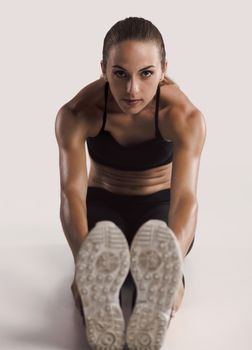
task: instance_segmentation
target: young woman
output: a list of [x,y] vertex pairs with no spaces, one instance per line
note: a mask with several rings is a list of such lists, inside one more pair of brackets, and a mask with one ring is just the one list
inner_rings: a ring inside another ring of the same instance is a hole
[[[173,247],[178,246],[182,257],[186,256],[192,247],[195,233],[198,207],[197,196],[197,184],[200,159],[206,135],[206,128],[204,118],[201,112],[166,74],[167,64],[164,42],[158,29],[148,20],[138,17],[129,17],[114,24],[105,36],[101,62],[102,76],[97,80],[87,85],[74,97],[60,108],[56,118],[55,129],[60,155],[61,199],[60,215],[63,229],[73,254],[75,264],[80,258],[81,247],[88,249],[85,244],[94,229],[98,227],[113,231],[117,228],[117,238],[123,233],[130,248],[138,229],[147,222],[154,230],[153,247],[155,243],[155,230],[166,230],[177,237]],[[173,299],[173,316],[182,302],[185,282],[182,274]],[[83,304],[85,290],[76,286],[75,279],[71,287],[77,305],[84,319]],[[141,336],[139,328],[136,342],[141,340],[139,347],[154,341],[153,336],[146,333]],[[111,330],[110,334],[104,332],[100,344],[112,344],[116,335]],[[91,162],[89,175],[86,166],[85,141],[87,145]],[[89,338],[95,343],[98,333],[90,326]],[[141,292],[138,284],[133,298]],[[101,263],[104,267],[110,260],[106,260]],[[155,261],[156,257],[152,255],[151,262]],[[135,342],[131,347],[138,349]],[[87,268],[86,264],[80,270]],[[97,290],[93,284],[92,290]],[[110,349],[122,348],[116,346]]]

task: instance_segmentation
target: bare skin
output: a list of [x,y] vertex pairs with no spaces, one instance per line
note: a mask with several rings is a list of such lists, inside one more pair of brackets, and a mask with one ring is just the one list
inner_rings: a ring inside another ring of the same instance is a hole
[[[104,105],[104,78],[109,80],[110,86],[107,110],[107,119],[105,129],[109,131],[118,143],[125,146],[151,139],[155,137],[153,119],[155,107],[155,95],[157,84],[164,77],[162,69],[156,69],[156,81],[148,82],[140,76],[136,68],[146,67],[149,62],[157,64],[158,60],[154,51],[147,46],[140,47],[125,43],[112,55],[106,71],[102,63],[103,77],[91,83],[85,87],[59,110],[56,120],[55,127],[60,154],[61,196],[61,214],[62,224],[65,234],[73,253],[74,261],[81,244],[88,232],[85,197],[88,185],[103,188],[114,193],[138,195],[150,194],[163,189],[171,188],[171,203],[168,217],[169,225],[177,237],[184,258],[193,239],[195,233],[197,213],[197,182],[200,157],[206,134],[204,119],[203,115],[180,89],[176,84],[161,85],[160,92],[159,129],[164,139],[174,141],[173,162],[162,166],[141,171],[124,171],[99,164],[90,158],[90,171],[87,175],[86,158],[84,144],[88,136],[96,136],[101,128]],[[116,63],[127,68],[127,82],[114,76],[111,66]],[[143,103],[136,107],[128,107],[120,100],[121,96],[131,98],[143,98]],[[174,305],[174,314],[180,307],[184,293],[182,281],[179,287]],[[73,282],[72,289],[77,306],[80,302],[75,284]],[[145,62],[142,57],[147,57],[144,50],[148,50],[154,55]],[[128,57],[135,57],[125,63],[126,52]],[[128,55],[133,50],[135,55]]]

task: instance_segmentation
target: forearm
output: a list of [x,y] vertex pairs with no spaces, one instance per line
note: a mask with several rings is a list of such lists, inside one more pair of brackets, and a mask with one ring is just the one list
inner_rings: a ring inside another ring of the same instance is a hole
[[179,242],[183,256],[185,257],[191,243],[195,234],[197,220],[198,206],[197,202],[194,200],[181,200],[176,206],[176,208],[170,208],[168,219],[168,225],[176,236]]
[[66,194],[62,193],[61,198],[60,213],[60,217],[63,229],[64,232],[73,254],[75,260],[77,253],[82,242],[88,234],[88,229],[87,214],[86,205],[80,197],[75,193],[70,193]]

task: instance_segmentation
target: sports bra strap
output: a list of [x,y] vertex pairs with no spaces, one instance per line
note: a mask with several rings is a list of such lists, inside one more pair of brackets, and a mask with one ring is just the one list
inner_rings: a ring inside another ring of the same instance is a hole
[[106,80],[104,93],[105,97],[105,103],[103,117],[103,123],[101,128],[98,134],[99,135],[104,129],[106,121],[107,115],[107,105],[108,93],[108,89],[109,85],[108,80],[107,82]]
[[158,137],[162,139],[162,136],[159,130],[158,125],[158,121],[159,105],[160,90],[160,86],[158,83],[158,86],[156,94],[156,100],[155,117],[155,135],[158,139]]

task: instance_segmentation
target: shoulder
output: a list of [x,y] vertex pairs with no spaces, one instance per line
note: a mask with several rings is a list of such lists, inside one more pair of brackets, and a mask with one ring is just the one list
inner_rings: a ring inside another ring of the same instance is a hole
[[185,145],[189,147],[202,148],[206,137],[206,122],[203,114],[190,100],[176,84],[172,85],[163,86],[163,95],[164,111],[162,119],[162,134],[164,138],[173,141],[175,147],[181,145]]
[[103,110],[104,106],[104,79],[99,79],[90,83],[83,88],[72,98],[63,105],[59,110],[58,114],[60,114],[62,119],[66,125],[70,124],[74,124],[80,128],[84,127],[87,132],[87,137],[97,133],[97,126],[99,127],[101,121],[102,115],[101,111]]
[[70,108],[76,113],[81,113],[83,109],[90,108],[94,106],[99,105],[104,89],[104,80],[101,78],[90,83],[85,86],[73,97],[64,105],[66,105]]
[[175,149],[181,147],[187,148],[196,154],[200,154],[205,141],[206,135],[206,125],[204,116],[200,110],[196,108],[188,111],[182,108],[174,108],[171,114],[171,120],[173,140],[174,145]]

